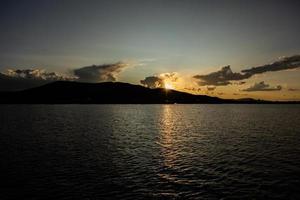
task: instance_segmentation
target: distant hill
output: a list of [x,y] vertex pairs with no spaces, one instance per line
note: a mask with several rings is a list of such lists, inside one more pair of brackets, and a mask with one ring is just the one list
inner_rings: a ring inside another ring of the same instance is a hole
[[222,103],[273,103],[275,102],[252,100],[254,99],[232,100],[223,99],[204,95],[195,95],[188,93],[181,92],[173,90],[166,90],[161,88],[157,89],[151,89],[138,85],[134,85],[126,83],[116,82],[92,83],[86,83],[66,81],[58,81],[38,87],[21,91],[9,92],[0,92],[0,103],[13,103],[48,104],[71,104],[75,103],[82,104],[121,104],[125,103],[132,104],[180,103],[192,104],[205,103],[213,103],[217,104]]

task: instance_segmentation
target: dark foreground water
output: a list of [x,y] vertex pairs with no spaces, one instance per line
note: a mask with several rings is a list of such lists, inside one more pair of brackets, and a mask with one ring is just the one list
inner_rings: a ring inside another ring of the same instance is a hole
[[0,105],[0,199],[163,199],[300,199],[300,105]]

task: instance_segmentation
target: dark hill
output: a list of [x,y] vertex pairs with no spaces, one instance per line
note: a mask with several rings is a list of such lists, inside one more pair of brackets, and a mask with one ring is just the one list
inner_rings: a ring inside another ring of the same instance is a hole
[[94,83],[86,83],[62,81],[58,81],[35,88],[21,91],[11,92],[2,92],[0,95],[0,103],[142,103],[140,104],[147,103],[222,103],[226,101],[215,97],[211,97],[203,95],[194,95],[173,90],[157,89],[150,89],[142,86],[125,83],[116,82]]
[[168,103],[275,103],[277,102],[261,101],[251,99],[245,100],[229,100],[203,95],[195,95],[188,93],[181,92],[173,90],[157,89],[150,89],[142,86],[125,83],[117,82],[91,83],[85,83],[65,81],[58,81],[38,87],[21,91],[9,92],[0,92],[0,103],[7,103],[14,104],[12,103],[47,104],[69,104],[73,103],[92,104],[105,104],[103,103],[112,104],[124,103],[133,104]]

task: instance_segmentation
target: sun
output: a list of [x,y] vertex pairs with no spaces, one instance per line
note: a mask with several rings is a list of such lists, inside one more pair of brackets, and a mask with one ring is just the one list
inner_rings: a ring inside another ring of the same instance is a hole
[[164,88],[167,89],[174,89],[174,86],[171,84],[166,82],[164,85]]

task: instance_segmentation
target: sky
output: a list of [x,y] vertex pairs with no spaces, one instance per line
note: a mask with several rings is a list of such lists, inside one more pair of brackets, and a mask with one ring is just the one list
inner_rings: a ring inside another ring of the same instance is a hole
[[250,98],[280,100],[300,100],[300,20],[300,1],[278,0],[266,1],[226,0],[222,1],[206,0],[163,0],[159,1],[127,0],[94,0],[44,0],[8,1],[2,0],[0,8],[0,24],[1,28],[0,37],[0,89],[5,88],[4,83],[14,89],[14,83],[1,82],[1,78],[12,82],[22,79],[38,80],[39,84],[43,80],[74,80],[88,82],[119,81],[143,85],[149,87],[164,87],[199,94],[204,94],[226,98]]

